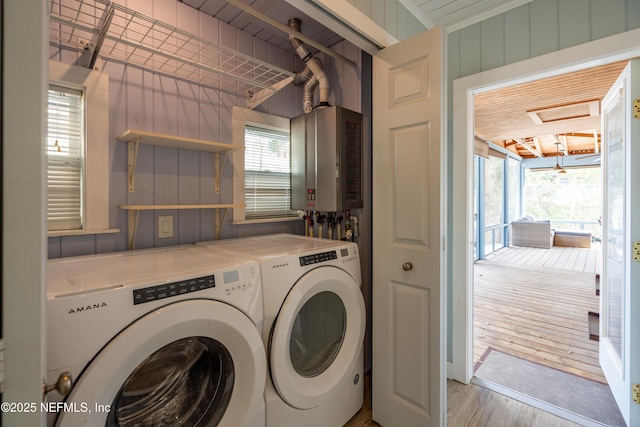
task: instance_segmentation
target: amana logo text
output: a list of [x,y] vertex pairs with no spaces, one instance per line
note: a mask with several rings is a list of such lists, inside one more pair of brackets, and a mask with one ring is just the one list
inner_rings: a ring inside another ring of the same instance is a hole
[[73,308],[69,310],[68,314],[72,314],[77,313],[93,310],[105,307],[107,307],[107,303],[105,302],[101,302],[103,303],[97,303],[90,305]]
[[276,264],[272,266],[273,269],[278,268],[286,267],[290,265],[287,263],[279,263],[281,264]]

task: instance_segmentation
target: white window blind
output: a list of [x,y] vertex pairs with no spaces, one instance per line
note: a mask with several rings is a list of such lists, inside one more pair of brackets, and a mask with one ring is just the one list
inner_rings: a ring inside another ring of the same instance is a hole
[[281,131],[245,125],[245,219],[262,219],[298,216],[298,211],[291,211],[290,156],[290,148],[289,133]]
[[47,219],[48,223],[48,230],[66,230],[82,228],[82,182],[83,142],[83,123],[82,92],[77,90],[55,86],[50,86],[48,94],[48,132],[46,146],[48,169],[47,173],[48,205]]

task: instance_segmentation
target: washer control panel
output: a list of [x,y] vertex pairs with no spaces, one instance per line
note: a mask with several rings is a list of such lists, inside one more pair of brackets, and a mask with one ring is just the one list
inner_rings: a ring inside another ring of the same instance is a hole
[[215,278],[213,274],[181,281],[137,289],[133,290],[133,303],[136,305],[185,294],[215,287]]
[[227,271],[222,274],[225,287],[225,293],[229,295],[234,292],[250,290],[258,280],[257,266],[250,266],[242,269]]

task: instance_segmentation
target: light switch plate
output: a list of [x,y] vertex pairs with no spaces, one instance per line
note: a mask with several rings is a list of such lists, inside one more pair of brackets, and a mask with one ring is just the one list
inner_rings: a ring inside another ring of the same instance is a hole
[[169,238],[173,237],[173,216],[158,216],[158,238]]

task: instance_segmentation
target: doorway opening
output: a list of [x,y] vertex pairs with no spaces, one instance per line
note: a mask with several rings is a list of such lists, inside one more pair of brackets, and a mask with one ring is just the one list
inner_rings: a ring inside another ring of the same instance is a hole
[[457,80],[454,84],[454,135],[453,174],[456,178],[453,190],[453,211],[462,215],[454,215],[453,238],[453,245],[468,248],[464,253],[453,253],[453,257],[451,306],[454,319],[467,319],[463,322],[453,322],[452,331],[450,377],[468,383],[473,375],[473,335],[474,303],[473,296],[474,266],[473,227],[473,183],[472,168],[474,132],[474,112],[472,108],[474,96],[492,90],[577,71],[632,58],[640,54],[640,46],[627,35],[621,35],[618,39],[622,44],[614,47],[610,43],[606,46],[595,42],[578,47],[532,59],[495,70]]
[[[492,90],[474,96],[474,211],[475,237],[474,312],[474,365],[478,363],[488,347],[596,381],[605,382],[598,360],[598,345],[589,339],[588,313],[599,311],[594,282],[598,265],[601,209],[602,201],[599,160],[601,147],[599,104],[628,61],[614,63]],[[497,267],[503,280],[491,284],[486,279]]]

